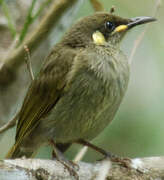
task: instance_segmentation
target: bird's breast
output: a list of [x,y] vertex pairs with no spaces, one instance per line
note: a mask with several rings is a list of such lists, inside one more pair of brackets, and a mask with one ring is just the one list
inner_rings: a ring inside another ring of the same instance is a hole
[[88,62],[87,66],[83,66],[76,71],[69,86],[69,87],[63,96],[55,106],[47,120],[49,125],[51,124],[52,130],[48,132],[55,137],[57,142],[65,142],[74,141],[78,139],[91,139],[98,135],[108,124],[113,118],[119,106],[123,96],[126,90],[128,82],[129,70],[127,64],[123,63],[113,62],[116,57],[112,57],[108,54],[95,54],[94,52],[94,57],[91,55],[87,62]]
[[90,68],[97,79],[98,84],[99,84],[96,92],[95,93],[95,98],[99,99],[100,103],[97,102],[96,107],[97,105],[97,111],[95,110],[95,117],[92,122],[91,120],[90,122],[92,123],[90,131],[88,137],[92,139],[94,137],[102,131],[114,117],[114,116],[118,109],[124,95],[126,91],[129,79],[129,65],[127,59],[121,51],[112,55],[112,53],[107,51],[102,51],[104,52],[98,52],[96,56],[92,59],[93,61],[94,62],[90,61]]

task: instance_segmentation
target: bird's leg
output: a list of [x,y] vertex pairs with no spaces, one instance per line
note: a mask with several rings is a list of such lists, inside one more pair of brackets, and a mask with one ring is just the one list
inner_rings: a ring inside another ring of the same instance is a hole
[[93,144],[85,140],[81,139],[77,141],[76,142],[76,143],[81,144],[85,146],[87,146],[104,155],[106,159],[107,158],[111,158],[109,159],[113,162],[115,162],[119,163],[125,167],[129,168],[130,166],[130,162],[132,161],[128,158],[122,158],[110,153],[110,152],[103,150],[105,149],[100,148],[97,146],[96,146]]
[[79,177],[75,169],[73,168],[78,167],[79,170],[79,166],[73,162],[69,160],[67,160],[61,152],[57,149],[54,141],[53,140],[49,140],[50,145],[54,148],[53,149],[52,156],[54,160],[56,158],[60,163],[64,165],[65,168],[69,171],[70,175],[74,176],[77,180],[79,180]]
[[105,151],[104,149],[100,148],[97,146],[85,140],[81,139],[77,141],[76,142],[76,143],[81,144],[85,146],[87,146],[91,148],[92,149],[93,149],[98,152],[102,154],[106,157],[112,158],[114,155],[113,155],[109,152]]

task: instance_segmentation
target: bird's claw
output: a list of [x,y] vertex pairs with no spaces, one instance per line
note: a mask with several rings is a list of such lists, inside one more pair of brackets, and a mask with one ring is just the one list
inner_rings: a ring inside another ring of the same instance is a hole
[[76,180],[79,180],[79,176],[77,172],[79,170],[79,166],[75,163],[72,161],[66,160],[68,161],[64,161],[60,159],[57,159],[68,171],[72,177],[73,176]]
[[112,157],[111,160],[113,162],[119,163],[120,165],[129,169],[131,169],[131,159],[129,158],[123,158],[116,156],[114,157]]
[[122,158],[120,157],[110,153],[111,152],[106,152],[105,156],[103,156],[105,157],[99,160],[100,161],[107,159],[110,159],[112,162],[120,164],[120,165],[129,169],[131,168],[131,159],[129,158]]
[[69,160],[71,161],[69,161],[73,168],[77,171],[79,171],[80,168],[78,164],[73,161]]

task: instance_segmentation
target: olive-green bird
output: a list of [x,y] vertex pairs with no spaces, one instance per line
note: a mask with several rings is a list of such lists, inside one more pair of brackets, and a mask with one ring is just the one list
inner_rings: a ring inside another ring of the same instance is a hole
[[80,19],[76,24],[72,26],[59,43],[55,45],[42,67],[40,72],[32,82],[25,98],[19,116],[16,133],[15,143],[9,152],[6,158],[16,158],[24,156],[29,157],[33,156],[41,145],[45,144],[53,140],[55,148],[63,152],[73,143],[80,143],[96,149],[103,153],[104,151],[88,142],[97,136],[113,119],[119,107],[127,88],[129,77],[129,67],[128,60],[120,50],[119,46],[122,39],[128,30],[137,25],[153,21],[156,19],[149,17],[139,17],[131,19],[122,18],[106,12],[100,12]]

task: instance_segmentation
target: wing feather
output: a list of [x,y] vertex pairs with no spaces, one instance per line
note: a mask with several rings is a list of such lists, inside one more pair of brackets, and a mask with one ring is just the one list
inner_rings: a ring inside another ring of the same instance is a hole
[[73,50],[68,48],[64,52],[60,53],[61,51],[61,47],[53,50],[51,54],[48,57],[44,65],[36,79],[32,82],[30,87],[24,100],[23,105],[20,112],[19,120],[17,125],[16,136],[16,144],[19,145],[25,137],[29,135],[32,131],[39,123],[41,118],[43,118],[48,114],[58,101],[62,95],[64,90],[64,88],[66,85],[66,76],[70,69],[72,65],[73,60],[76,54]]

